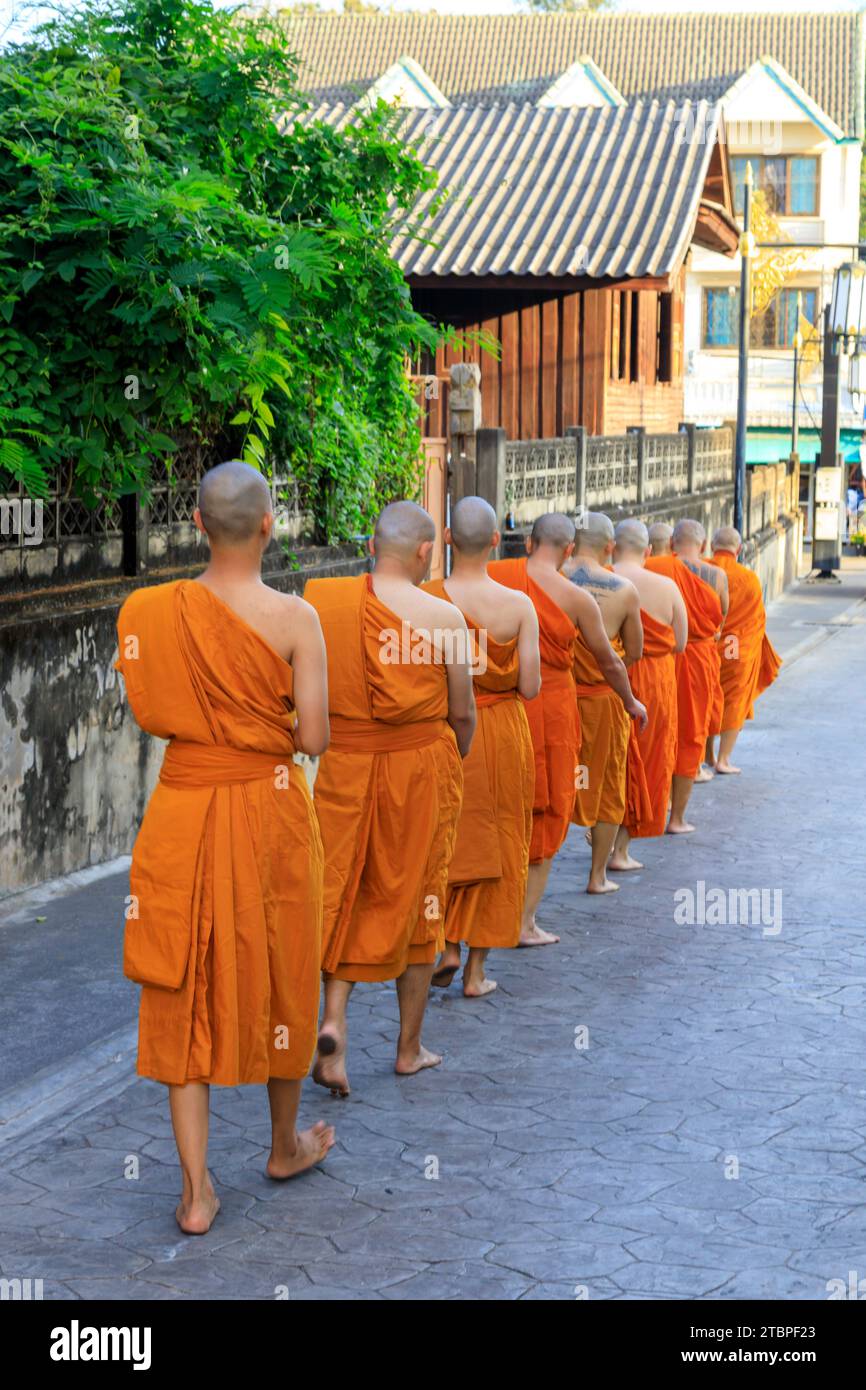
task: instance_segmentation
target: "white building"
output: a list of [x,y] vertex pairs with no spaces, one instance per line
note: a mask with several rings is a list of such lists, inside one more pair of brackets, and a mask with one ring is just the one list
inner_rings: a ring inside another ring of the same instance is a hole
[[[783,458],[790,450],[794,391],[792,346],[799,302],[803,318],[817,326],[830,295],[834,266],[854,258],[859,234],[866,42],[863,13],[848,12],[819,14],[611,14],[584,12],[553,15],[293,15],[287,18],[288,41],[299,57],[301,84],[321,101],[388,99],[419,106],[516,101],[555,106],[615,105],[649,99],[710,99],[723,105],[731,178],[740,191],[747,161],[752,163],[755,184],[784,237],[803,251],[766,310],[752,319],[747,454],[754,460]],[[738,262],[695,247],[688,267],[682,349],[685,368],[684,418],[707,425],[734,418],[736,409]],[[806,356],[797,391],[801,458],[815,457],[821,408],[820,366]],[[863,429],[864,400],[843,394],[842,443],[849,457],[856,457]],[[805,247],[809,242],[845,243],[822,250]]]

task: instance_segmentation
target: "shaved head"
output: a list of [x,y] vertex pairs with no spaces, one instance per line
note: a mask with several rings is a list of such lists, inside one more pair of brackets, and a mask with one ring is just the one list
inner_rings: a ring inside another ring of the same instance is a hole
[[648,529],[649,542],[653,555],[660,555],[670,553],[673,528],[666,522],[655,522]]
[[670,542],[675,553],[681,548],[696,545],[701,548],[706,539],[706,532],[703,526],[698,521],[691,519],[683,519],[676,522]]
[[376,558],[389,555],[405,562],[411,561],[423,543],[434,541],[436,533],[433,519],[425,509],[412,501],[397,501],[386,506],[377,519],[373,539],[373,552]]
[[494,535],[498,529],[495,511],[486,500],[476,496],[468,496],[457,502],[452,511],[450,525],[452,542],[457,550],[468,555],[476,555],[488,550],[492,545]]
[[542,546],[547,546],[557,549],[564,550],[575,540],[575,526],[572,520],[564,514],[555,512],[545,514],[535,520],[532,528],[531,539],[533,547]]
[[256,536],[262,535],[262,519],[273,511],[270,489],[264,476],[256,469],[243,461],[233,460],[215,466],[204,475],[199,486],[198,505],[202,523],[210,541],[215,545],[238,546],[251,542]]
[[742,545],[742,538],[737,529],[729,525],[717,529],[712,538],[712,551],[720,550],[730,551],[736,554]]
[[581,517],[576,532],[576,550],[581,551],[589,551],[594,554],[601,554],[609,543],[614,540],[615,536],[614,526],[609,517],[604,514],[595,512],[584,512]]
[[615,539],[618,550],[631,552],[643,556],[650,544],[648,531],[644,523],[637,519],[627,519],[618,523],[615,529]]

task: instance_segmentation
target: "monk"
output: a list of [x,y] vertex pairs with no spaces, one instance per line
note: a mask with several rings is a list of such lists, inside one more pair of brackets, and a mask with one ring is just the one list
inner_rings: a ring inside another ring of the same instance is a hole
[[557,943],[559,937],[540,928],[535,920],[554,857],[565,841],[571,820],[578,770],[580,736],[573,672],[574,646],[578,630],[603,669],[616,679],[623,668],[607,640],[598,604],[559,572],[574,550],[575,523],[562,513],[548,513],[537,519],[526,542],[527,558],[491,562],[487,573],[498,582],[528,594],[535,606],[539,622],[541,667],[541,693],[526,704],[535,757],[535,778],[530,863],[519,946],[526,948]]
[[688,619],[688,640],[684,651],[677,656],[677,750],[671,794],[671,811],[666,833],[674,834],[691,833],[695,827],[684,818],[695,780],[699,773],[709,731],[719,674],[717,642],[728,605],[727,579],[720,567],[709,564],[703,559],[706,542],[706,532],[697,520],[684,519],[677,522],[672,535],[672,555],[649,556],[645,566],[648,571],[668,577],[676,583],[684,600]]
[[[707,747],[707,760],[719,774],[739,774],[741,770],[732,764],[731,757],[738,735],[746,721],[752,719],[754,702],[775,679],[782,664],[766,634],[766,617],[760,580],[755,572],[737,561],[742,548],[742,539],[736,528],[727,526],[718,529],[713,536],[711,562],[725,570],[729,588],[729,608],[720,645],[722,708],[712,725]],[[719,735],[719,752],[715,757],[715,735]]]
[[627,804],[625,821],[618,831],[608,870],[633,871],[644,866],[630,854],[631,839],[659,836],[665,832],[677,746],[677,691],[675,655],[685,650],[688,634],[688,620],[683,598],[675,581],[644,568],[652,549],[646,525],[635,518],[619,522],[615,529],[614,572],[632,583],[639,594],[643,635],[643,656],[629,668],[630,684],[635,695],[648,710],[647,726],[636,733],[648,795],[649,813],[642,818]]
[[442,947],[448,871],[462,798],[462,760],[469,750],[475,725],[470,642],[466,622],[457,607],[419,588],[429,572],[435,536],[433,518],[415,502],[401,501],[388,505],[379,516],[370,543],[374,572],[356,577],[309,581],[305,592],[321,620],[327,650],[331,744],[318,769],[314,793],[325,852],[324,929],[324,1011],[313,1072],[314,1081],[343,1098],[350,1092],[347,1070],[347,1005],[355,983],[396,980],[400,1022],[394,1071],[405,1076],[439,1064],[442,1058],[421,1044],[422,1027],[436,955]]
[[652,556],[671,555],[671,539],[673,532],[673,527],[665,522],[654,522],[648,529],[648,538]]
[[447,580],[428,581],[424,589],[456,605],[464,615],[475,645],[474,686],[478,720],[472,747],[464,763],[464,796],[454,855],[449,868],[445,920],[445,949],[433,977],[433,985],[447,988],[461,964],[460,942],[467,942],[468,954],[461,981],[465,998],[481,998],[496,990],[496,982],[485,975],[485,964],[490,948],[510,949],[518,945],[527,878],[534,788],[534,753],[524,702],[536,699],[541,686],[538,617],[529,596],[497,583],[487,575],[487,561],[501,539],[494,510],[482,497],[465,497],[455,504],[444,541],[452,547],[452,571]]
[[124,973],[142,986],[139,1023],[138,1073],[166,1084],[184,1186],[175,1219],[187,1234],[204,1234],[220,1208],[207,1167],[209,1087],[267,1082],[272,1131],[267,1173],[273,1179],[287,1179],[320,1162],[334,1143],[334,1129],[321,1123],[299,1133],[296,1126],[301,1087],[312,1057],[318,1016],[324,855],[304,772],[292,759],[296,750],[318,756],[329,743],[325,651],[317,615],[302,599],[276,592],[261,581],[261,560],[274,530],[270,491],[260,472],[235,460],[211,469],[202,479],[194,522],[210,543],[210,561],[200,577],[139,589],[125,601],[118,619],[119,661],[132,711],[144,731],[169,741],[160,774],[134,846],[124,948]]
[[592,856],[586,892],[593,894],[617,891],[619,886],[608,877],[607,866],[626,807],[627,765],[631,718],[645,726],[648,715],[642,703],[635,699],[626,669],[641,658],[643,641],[638,592],[630,580],[611,572],[610,563],[614,548],[614,526],[603,513],[586,512],[578,528],[574,553],[563,566],[563,574],[582,592],[592,597],[601,613],[605,633],[614,655],[604,670],[580,634],[575,641],[574,669],[581,736],[581,774],[576,785],[573,822],[590,828]]

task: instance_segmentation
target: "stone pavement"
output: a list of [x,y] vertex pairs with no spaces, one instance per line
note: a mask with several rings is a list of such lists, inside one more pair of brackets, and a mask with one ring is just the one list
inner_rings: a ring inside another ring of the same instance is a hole
[[[431,1000],[426,1041],[446,1055],[442,1069],[399,1081],[391,1072],[396,1013],[392,987],[360,986],[352,1002],[352,1098],[340,1103],[308,1086],[303,1117],[335,1119],[339,1144],[321,1169],[281,1187],[262,1176],[268,1129],[264,1089],[214,1092],[212,1166],[224,1208],[209,1236],[182,1238],[171,1215],[178,1184],[164,1092],[133,1075],[132,992],[119,980],[117,906],[125,889],[120,875],[23,912],[0,931],[7,988],[1,1014],[13,1066],[0,1100],[0,1274],[43,1279],[46,1298],[172,1299],[453,1299],[826,1298],[828,1280],[866,1277],[866,1077],[863,691],[866,686],[866,607],[838,618],[866,589],[866,574],[854,572],[835,596],[802,589],[773,607],[773,636],[794,660],[760,704],[758,719],[737,745],[743,778],[719,779],[694,791],[695,836],[640,846],[647,867],[605,900],[584,896],[588,849],[576,828],[554,869],[543,922],[563,934],[560,947],[494,956],[499,992],[485,1001],[464,1001],[455,987]],[[687,888],[698,899],[713,887],[765,890],[763,919],[707,926],[676,920]]]

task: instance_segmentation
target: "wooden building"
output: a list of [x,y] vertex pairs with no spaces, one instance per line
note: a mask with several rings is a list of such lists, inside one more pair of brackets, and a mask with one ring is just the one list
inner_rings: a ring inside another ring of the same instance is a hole
[[[685,267],[693,244],[734,256],[738,244],[721,113],[706,103],[652,103],[578,108],[534,107],[524,104],[407,109],[400,134],[439,175],[438,187],[421,198],[410,216],[423,235],[399,235],[391,247],[410,285],[415,306],[434,322],[455,325],[467,340],[462,348],[441,350],[437,363],[421,363],[419,369],[444,375],[453,361],[472,360],[480,363],[484,426],[502,426],[513,440],[559,436],[568,425],[584,425],[592,434],[619,433],[636,424],[657,432],[676,430],[683,417],[683,323]],[[307,116],[341,123],[353,119],[354,108],[328,105]],[[442,405],[428,404],[426,433],[443,435]],[[498,358],[481,347],[482,336],[500,344]]]

